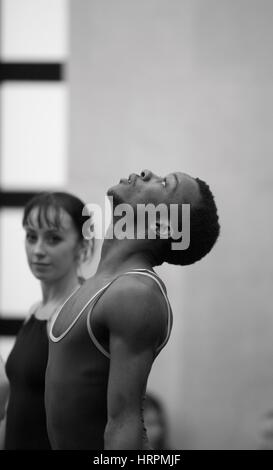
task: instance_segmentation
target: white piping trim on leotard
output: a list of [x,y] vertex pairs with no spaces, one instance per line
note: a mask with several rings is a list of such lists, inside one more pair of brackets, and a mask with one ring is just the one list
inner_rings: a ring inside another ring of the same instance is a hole
[[[83,312],[88,306],[95,298],[98,295],[105,289],[113,282],[117,279],[118,275],[117,277],[113,279],[110,281],[98,291],[89,299],[76,317],[71,324],[60,336],[56,337],[53,334],[53,329],[60,312],[65,305],[68,301],[78,290],[81,286],[78,286],[57,310],[54,315],[52,319],[50,328],[49,329],[49,337],[53,342],[57,342],[59,341],[67,334],[77,321]],[[122,273],[125,274],[127,273]]]
[[[144,272],[140,269],[136,269],[133,271],[129,271],[120,275],[133,274],[140,274],[145,275],[153,279],[158,285],[166,301],[168,310],[167,331],[166,337],[159,347],[156,350],[156,356],[161,351],[168,341],[171,332],[172,322],[172,313],[169,301],[167,296],[161,284],[158,280],[158,276],[154,272],[147,270]],[[100,294],[102,294],[96,298],[87,316],[87,326],[88,332],[92,341],[99,351],[109,359],[111,358],[109,352],[104,349],[95,336],[92,330],[91,325],[91,315],[94,307],[96,303],[100,297],[103,293],[101,288]],[[105,289],[109,286],[106,286],[102,289]],[[113,280],[112,282],[116,279]]]
[[[49,331],[49,335],[50,339],[54,342],[57,342],[61,340],[71,329],[80,317],[83,312],[93,300],[113,282],[120,276],[117,276],[96,292],[86,303],[72,322],[69,326],[62,334],[57,337],[56,338],[53,334],[53,330],[54,326],[59,314],[66,303],[81,286],[78,286],[75,291],[72,292],[72,293],[65,301],[57,311],[53,320]],[[124,274],[128,274],[126,273],[121,273]]]
[[100,291],[101,289],[90,299],[88,301],[86,304],[76,317],[68,328],[60,336],[56,337],[53,334],[53,329],[56,321],[62,309],[68,301],[78,290],[81,286],[78,286],[66,300],[56,312],[50,326],[49,335],[50,339],[54,342],[57,342],[61,340],[70,330],[74,325],[82,313],[83,311],[94,298]]

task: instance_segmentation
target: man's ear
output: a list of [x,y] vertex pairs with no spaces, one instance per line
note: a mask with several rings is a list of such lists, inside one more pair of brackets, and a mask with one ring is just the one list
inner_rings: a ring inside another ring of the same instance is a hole
[[155,233],[157,238],[166,239],[168,239],[172,237],[173,232],[171,227],[168,221],[163,221],[165,220],[161,221],[158,221],[154,224],[150,226],[150,231],[154,233]]

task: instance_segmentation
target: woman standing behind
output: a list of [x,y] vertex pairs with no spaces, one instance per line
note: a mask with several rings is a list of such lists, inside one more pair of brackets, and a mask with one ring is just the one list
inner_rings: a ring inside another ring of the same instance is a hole
[[8,391],[9,387],[8,382],[5,371],[4,364],[2,357],[0,355],[0,424],[3,419],[5,414],[5,408],[8,396]]
[[40,280],[42,293],[42,301],[32,306],[30,313],[19,333],[14,346],[7,361],[6,370],[10,385],[10,394],[7,415],[5,448],[14,450],[25,449],[51,449],[47,435],[44,399],[45,376],[48,354],[48,332],[49,324],[54,314],[71,294],[77,289],[82,281],[78,276],[78,268],[80,263],[86,259],[92,245],[82,237],[82,227],[84,220],[82,213],[84,205],[82,201],[73,195],[62,192],[54,193],[43,193],[33,198],[26,206],[23,217],[23,226],[26,232],[26,239],[25,244],[28,263],[33,275]]
[[9,386],[5,371],[5,367],[4,362],[1,356],[0,357],[0,448],[2,451],[3,447],[3,443],[5,428],[5,424],[4,420],[5,416],[5,411],[8,397],[9,387]]

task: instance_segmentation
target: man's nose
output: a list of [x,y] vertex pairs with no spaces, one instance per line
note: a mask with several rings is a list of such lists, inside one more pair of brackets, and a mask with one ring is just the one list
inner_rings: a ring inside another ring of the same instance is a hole
[[148,181],[152,179],[153,178],[157,179],[159,177],[152,172],[152,171],[145,169],[146,170],[142,170],[140,174],[141,178],[145,181]]

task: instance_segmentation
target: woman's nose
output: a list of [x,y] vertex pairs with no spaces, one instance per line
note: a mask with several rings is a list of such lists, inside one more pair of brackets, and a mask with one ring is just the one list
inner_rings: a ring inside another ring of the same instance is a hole
[[45,251],[44,242],[41,240],[37,240],[37,241],[33,248],[33,251],[36,255],[41,256],[45,255]]

